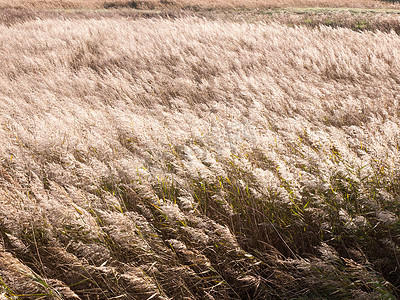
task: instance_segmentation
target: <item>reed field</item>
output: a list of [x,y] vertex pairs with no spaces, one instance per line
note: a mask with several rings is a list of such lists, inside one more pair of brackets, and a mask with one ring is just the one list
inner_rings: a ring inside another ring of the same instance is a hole
[[[0,1],[0,88],[0,299],[363,299],[398,299],[400,295],[400,18],[396,3],[373,1],[283,1],[278,5],[302,8],[300,13],[288,8],[264,15],[252,9],[277,5],[264,1],[215,1],[189,0],[136,2],[147,7],[132,7],[125,2],[116,2],[107,8],[99,1]],[[309,6],[348,7],[352,2],[354,7],[373,10],[360,12],[336,9],[314,12]],[[235,12],[244,2],[251,11]],[[197,8],[189,12],[180,9],[194,4]],[[219,12],[209,11],[210,6],[218,7]],[[86,11],[66,11],[83,7]],[[168,5],[175,9],[163,13]]]
[[356,7],[363,8],[389,8],[400,7],[398,0],[385,0],[381,1],[375,0],[280,0],[276,1],[272,0],[135,0],[131,1],[127,0],[39,0],[0,0],[0,7],[7,8],[13,7],[24,8],[37,8],[41,9],[48,8],[121,8],[128,8],[141,9],[145,8],[149,9],[160,8],[178,8],[195,9],[199,10],[204,9],[237,9],[244,8],[251,9],[258,8],[281,7],[348,7],[352,8]]

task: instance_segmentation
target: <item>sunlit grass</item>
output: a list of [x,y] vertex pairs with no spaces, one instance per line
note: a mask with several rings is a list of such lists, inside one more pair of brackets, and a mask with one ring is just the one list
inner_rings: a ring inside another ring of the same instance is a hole
[[195,18],[132,20],[117,17],[97,20],[38,20],[0,27],[0,49],[2,65],[0,69],[0,163],[0,295],[7,297],[22,295],[91,299],[164,299],[173,298],[208,299],[328,298],[393,299],[398,295],[400,220],[399,151],[400,39],[396,33],[321,26],[302,26],[253,21],[211,20]]
[[332,7],[363,8],[399,8],[398,1],[359,0],[285,0],[281,1],[263,0],[170,0],[148,0],[144,1],[136,0],[90,0],[86,1],[82,0],[69,0],[65,1],[47,0],[38,1],[34,0],[21,0],[17,1],[7,0],[0,0],[0,8],[14,7],[23,8],[46,9],[63,8],[67,9],[82,8],[105,8],[112,9],[119,8],[142,9],[168,8],[201,10],[208,9],[241,9],[245,8],[254,9],[262,9],[274,7],[287,7],[292,8],[301,7],[305,8],[316,7]]

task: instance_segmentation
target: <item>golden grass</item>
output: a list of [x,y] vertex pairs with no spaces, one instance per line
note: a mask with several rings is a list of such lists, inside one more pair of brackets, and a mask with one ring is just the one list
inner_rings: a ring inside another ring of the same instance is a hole
[[236,8],[240,7],[251,8],[285,7],[368,7],[372,8],[383,7],[391,7],[391,5],[382,1],[370,0],[358,0],[354,1],[350,0],[283,0],[279,1],[267,0],[249,0],[245,1],[241,0],[210,0],[212,1],[204,0],[176,0],[170,2],[175,3],[179,6],[198,6],[204,8]]
[[145,0],[141,1],[113,0],[91,0],[87,1],[79,0],[23,0],[16,1],[12,0],[0,0],[0,7],[12,7],[35,8],[43,9],[66,8],[91,8],[118,7],[127,7],[140,9],[159,8],[194,8],[198,9],[243,8],[248,8],[252,9],[256,8],[285,7],[349,7],[372,8],[399,8],[399,5],[389,1],[365,0],[283,0],[279,1],[267,0]]
[[116,17],[107,19],[37,20],[0,27],[0,275],[0,295],[6,297],[25,294],[72,299],[281,299],[301,298],[378,299],[398,296],[400,241],[400,143],[400,38],[393,32],[358,32],[345,28],[287,26],[279,23],[212,20],[195,18],[132,20]]

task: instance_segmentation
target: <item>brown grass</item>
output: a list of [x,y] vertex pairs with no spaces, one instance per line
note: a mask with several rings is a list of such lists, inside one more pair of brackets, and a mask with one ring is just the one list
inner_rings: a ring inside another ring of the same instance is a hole
[[358,0],[354,1],[350,0],[284,0],[280,1],[266,0],[249,0],[245,1],[241,0],[210,0],[212,1],[204,0],[176,0],[171,3],[175,3],[179,6],[197,6],[203,8],[257,8],[280,7],[367,7],[371,8],[384,7],[393,7],[389,4],[381,1],[369,0]]
[[172,19],[129,19],[115,15],[111,18],[33,20],[0,27],[0,209],[0,296],[11,297],[27,294],[56,299],[252,299],[310,299],[315,298],[360,299],[394,299],[399,288],[400,262],[400,153],[399,149],[400,123],[400,39],[394,32],[355,31],[347,28],[289,26],[279,23],[214,20],[192,17]]
[[128,1],[126,0],[91,0],[87,1],[79,0],[68,0],[64,1],[48,0],[21,0],[17,1],[11,0],[0,0],[0,7],[7,8],[26,8],[45,9],[64,8],[62,9],[79,8],[119,8],[123,7],[128,8],[144,9],[165,8],[181,8],[204,9],[209,9],[246,8],[253,9],[257,8],[262,9],[274,7],[348,7],[371,8],[399,8],[399,5],[388,1],[366,0],[284,0],[280,1],[266,0],[141,0]]

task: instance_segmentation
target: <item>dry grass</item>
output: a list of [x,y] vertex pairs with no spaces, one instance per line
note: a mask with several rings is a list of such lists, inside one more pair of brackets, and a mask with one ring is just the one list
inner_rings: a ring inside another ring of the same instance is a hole
[[0,297],[12,297],[25,294],[68,299],[226,299],[308,299],[312,298],[361,299],[394,299],[399,288],[400,200],[399,140],[400,132],[400,38],[393,32],[356,32],[346,28],[290,27],[276,23],[210,20],[196,18],[132,20],[116,18],[95,20],[36,20],[10,26],[0,25],[0,141]]
[[284,7],[352,7],[375,8],[397,8],[400,6],[394,1],[360,0],[286,0],[279,1],[267,0],[136,0],[132,1],[124,0],[91,0],[87,1],[79,0],[68,0],[64,1],[58,0],[21,0],[17,1],[11,0],[0,0],[0,7],[14,7],[47,9],[52,8],[101,8],[124,7],[140,9],[163,8],[193,8],[198,9],[243,8],[248,8],[252,9],[257,8]]
[[358,0],[354,1],[350,0],[284,0],[280,1],[266,0],[226,0],[173,0],[169,2],[182,7],[192,6],[202,8],[257,8],[280,7],[367,7],[371,8],[386,7],[394,7],[393,3],[388,3],[383,1],[369,0]]

